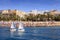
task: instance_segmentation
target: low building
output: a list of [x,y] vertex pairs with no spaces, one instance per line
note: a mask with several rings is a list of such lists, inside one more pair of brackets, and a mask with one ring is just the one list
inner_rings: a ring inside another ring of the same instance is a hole
[[2,14],[2,10],[0,10],[0,14]]
[[22,11],[16,10],[17,9],[13,10],[7,9],[9,10],[3,10],[2,13],[4,15],[10,15],[15,14],[21,17],[25,17],[24,16],[26,13]]
[[32,14],[36,15],[39,14],[43,14],[44,12],[45,11],[35,10],[30,10],[32,11],[28,12],[28,14]]
[[51,13],[49,14],[54,15],[60,15],[60,12],[56,10],[53,10],[49,12]]
[[27,13],[22,11],[16,10],[16,15],[20,16],[21,17],[25,17],[23,16]]

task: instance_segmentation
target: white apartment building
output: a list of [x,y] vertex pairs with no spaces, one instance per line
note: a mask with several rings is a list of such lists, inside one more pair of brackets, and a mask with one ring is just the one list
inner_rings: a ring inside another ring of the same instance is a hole
[[29,12],[28,13],[36,14],[34,15],[39,14],[43,14],[44,12],[45,11],[36,10],[32,10]]

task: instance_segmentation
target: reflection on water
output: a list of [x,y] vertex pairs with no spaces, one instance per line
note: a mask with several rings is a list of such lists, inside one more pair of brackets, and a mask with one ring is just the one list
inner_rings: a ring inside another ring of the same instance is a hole
[[23,36],[24,32],[20,32],[16,31],[12,32],[14,31],[10,31],[10,34],[11,38],[18,37],[19,37]]
[[60,27],[27,27],[25,28],[25,32],[21,32],[15,31],[16,32],[9,31],[9,28],[4,28],[0,27],[0,40],[60,40]]
[[24,34],[24,32],[18,32],[18,35],[23,36]]

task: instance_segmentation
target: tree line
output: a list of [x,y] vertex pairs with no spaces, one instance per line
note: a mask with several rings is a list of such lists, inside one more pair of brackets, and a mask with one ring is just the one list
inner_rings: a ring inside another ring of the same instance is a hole
[[15,14],[1,14],[0,12],[0,21],[11,21],[9,20],[14,21],[21,21],[19,20],[24,21],[60,21],[60,15],[56,15],[46,14],[48,15],[42,14],[35,14],[37,15],[31,14],[31,13],[27,15],[27,14],[23,16],[25,17],[21,17]]

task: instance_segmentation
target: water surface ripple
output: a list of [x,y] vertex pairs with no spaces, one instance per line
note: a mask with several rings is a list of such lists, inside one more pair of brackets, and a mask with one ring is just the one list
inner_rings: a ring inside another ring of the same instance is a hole
[[14,32],[10,32],[9,28],[10,29],[11,28],[5,27],[0,27],[0,40],[60,40],[60,27],[25,27],[25,32],[17,32],[19,31]]

